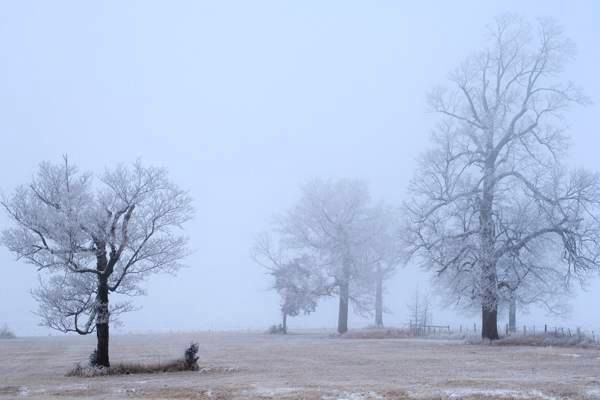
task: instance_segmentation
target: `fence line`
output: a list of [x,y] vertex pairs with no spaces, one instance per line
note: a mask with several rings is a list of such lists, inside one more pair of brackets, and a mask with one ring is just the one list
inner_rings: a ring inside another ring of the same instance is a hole
[[[505,336],[544,336],[560,338],[576,338],[580,340],[586,339],[596,344],[600,343],[600,335],[596,335],[600,330],[586,329],[578,327],[553,326],[546,323],[542,326],[534,325],[522,325],[511,331],[507,323],[504,327],[504,332]],[[415,324],[412,320],[407,324],[410,333],[415,336],[438,336],[459,334],[461,335],[478,334],[478,324],[474,323],[472,326],[459,324],[454,326],[448,325],[433,325]]]

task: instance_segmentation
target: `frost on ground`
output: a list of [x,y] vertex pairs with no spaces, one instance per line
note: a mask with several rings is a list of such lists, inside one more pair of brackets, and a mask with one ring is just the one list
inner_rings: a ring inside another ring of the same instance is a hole
[[384,400],[383,395],[373,392],[360,393],[354,392],[343,392],[327,395],[322,396],[322,400]]
[[483,389],[461,388],[462,389],[446,390],[445,393],[449,399],[482,398],[505,399],[517,399],[528,400],[533,399],[554,400],[558,400],[558,398],[553,396],[547,395],[538,390],[525,391],[501,389]]
[[163,362],[179,355],[181,348],[193,340],[200,344],[200,364],[211,368],[210,373],[201,370],[176,373],[129,375],[114,377],[102,376],[87,380],[65,377],[65,372],[76,363],[85,359],[95,344],[93,338],[69,337],[26,338],[0,343],[0,399],[133,399],[300,400],[496,399],[600,399],[600,350],[591,348],[475,345],[462,344],[458,341],[401,339],[358,339],[350,340],[330,336],[329,332],[303,333],[286,336],[230,332],[226,333],[211,333],[115,336],[112,342],[113,362]]

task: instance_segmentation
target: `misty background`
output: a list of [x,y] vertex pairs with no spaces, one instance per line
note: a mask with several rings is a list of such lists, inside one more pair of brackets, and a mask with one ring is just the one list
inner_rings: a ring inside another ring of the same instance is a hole
[[[58,163],[64,153],[83,170],[101,173],[104,167],[141,158],[144,164],[168,167],[171,179],[193,196],[197,217],[186,226],[193,253],[177,276],[152,276],[145,286],[148,295],[134,300],[141,310],[122,316],[121,332],[239,329],[263,329],[279,320],[279,296],[270,289],[271,279],[249,256],[256,234],[268,228],[273,216],[288,209],[299,197],[299,186],[312,178],[358,178],[368,181],[373,198],[400,205],[416,165],[415,158],[429,146],[429,135],[437,117],[427,109],[426,94],[471,53],[481,48],[485,26],[499,13],[514,12],[527,17],[549,16],[558,19],[579,50],[564,76],[582,86],[595,104],[575,109],[567,116],[572,140],[569,164],[600,171],[598,117],[600,113],[600,2],[588,1],[417,2],[251,2],[133,2],[1,2],[0,11],[0,189],[4,194],[29,181],[43,159]],[[45,335],[51,331],[38,325],[37,307],[29,292],[38,285],[36,268],[17,261],[3,246],[0,250],[0,319],[21,335]],[[409,264],[387,282],[385,324],[392,326],[409,322],[409,304],[417,287],[422,292],[429,291],[429,275]],[[546,323],[600,329],[600,314],[593,312],[600,301],[600,277],[587,282],[587,291],[577,290],[568,319],[548,317],[540,310],[518,315],[518,325]],[[325,300],[313,315],[290,319],[290,329],[335,327],[337,302]],[[451,325],[479,322],[479,316],[461,314],[436,299],[432,322]],[[366,325],[372,321],[353,315],[350,322],[351,329]],[[0,213],[0,228],[9,221]]]

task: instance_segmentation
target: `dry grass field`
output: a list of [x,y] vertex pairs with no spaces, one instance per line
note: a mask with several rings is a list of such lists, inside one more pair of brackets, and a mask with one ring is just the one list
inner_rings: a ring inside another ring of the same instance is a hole
[[284,336],[277,336],[258,333],[204,333],[113,336],[111,343],[112,361],[161,362],[180,357],[184,348],[192,341],[200,343],[200,372],[194,372],[85,378],[64,376],[76,362],[85,362],[94,345],[94,338],[73,336],[65,337],[27,338],[0,341],[0,399],[223,399],[309,399],[337,400],[398,399],[564,399],[600,399],[600,351],[593,349],[547,347],[470,345],[457,341],[402,339],[339,339],[324,333],[308,333]]

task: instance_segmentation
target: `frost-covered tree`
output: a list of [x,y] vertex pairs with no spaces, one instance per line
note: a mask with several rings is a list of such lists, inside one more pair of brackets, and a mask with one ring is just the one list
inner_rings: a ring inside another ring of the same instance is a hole
[[373,284],[372,264],[369,263],[365,248],[373,235],[373,223],[374,219],[369,192],[364,182],[355,180],[314,180],[302,187],[302,194],[298,203],[276,221],[274,229],[281,247],[294,255],[287,258],[292,259],[296,256],[308,256],[312,261],[311,267],[320,270],[314,274],[325,277],[331,290],[327,293],[339,295],[338,333],[347,332],[349,305],[351,301],[356,311],[363,312],[372,310]]
[[191,198],[167,178],[167,170],[144,166],[138,162],[129,167],[121,165],[107,171],[98,179],[87,173],[82,173],[65,158],[62,164],[41,163],[36,177],[29,184],[18,187],[12,196],[4,198],[1,203],[14,225],[2,232],[2,243],[20,259],[49,274],[34,294],[39,303],[39,312],[46,326],[65,332],[75,332],[83,335],[97,332],[97,365],[109,367],[109,323],[120,313],[131,309],[130,302],[109,305],[109,294],[139,295],[143,293],[140,285],[145,278],[154,273],[176,271],[186,253],[187,239],[176,231],[192,217]]
[[506,257],[499,261],[498,273],[499,288],[498,292],[499,302],[508,309],[508,327],[510,332],[516,332],[517,326],[517,309],[526,310],[533,306],[540,307],[549,314],[556,315],[565,315],[569,312],[568,299],[570,293],[569,286],[565,279],[564,266],[555,262],[557,253],[548,252],[548,245],[537,243],[539,247],[535,247],[536,243],[532,243],[528,248],[528,251],[517,255]]
[[302,314],[309,314],[315,311],[322,289],[322,284],[313,272],[311,273],[310,267],[305,265],[306,259],[295,259],[272,272],[275,279],[274,287],[280,293],[282,301],[281,306],[283,331],[287,334],[287,316],[293,317]]
[[[570,312],[569,300],[571,293],[571,286],[568,281],[569,275],[563,263],[555,261],[562,256],[551,249],[550,244],[543,243],[531,243],[526,252],[521,253],[520,257],[513,255],[499,259],[497,264],[498,282],[498,306],[499,312],[506,312],[509,332],[517,332],[517,311],[525,312],[534,307],[554,316],[565,316]],[[450,271],[441,275],[436,275],[434,281],[437,293],[447,300],[448,306],[458,306],[466,312],[470,314],[481,310],[481,304],[478,297],[473,294],[473,287],[469,282],[473,281],[474,277],[467,277],[467,271],[463,270],[456,274]]]
[[280,307],[283,333],[286,334],[288,330],[287,319],[303,314],[309,314],[315,311],[320,298],[329,294],[331,290],[331,282],[323,274],[317,260],[305,254],[299,255],[288,249],[276,248],[266,233],[257,238],[253,252],[253,256],[256,262],[265,267],[274,280],[273,289],[277,291],[281,300]]
[[363,262],[364,268],[370,268],[374,282],[374,305],[375,327],[383,327],[384,298],[385,281],[391,278],[404,259],[403,249],[401,243],[400,223],[397,212],[389,206],[381,204],[371,210],[372,216],[369,226],[370,236],[363,247],[365,252],[365,258]]
[[[598,269],[600,262],[600,239],[598,218],[598,175],[581,170],[568,173],[561,162],[565,154],[564,113],[570,105],[587,102],[579,89],[571,83],[562,81],[561,72],[572,54],[572,44],[564,38],[561,30],[553,21],[541,19],[533,24],[511,15],[498,18],[488,30],[488,47],[466,60],[450,77],[451,85],[433,92],[430,98],[433,109],[442,116],[439,125],[433,136],[434,147],[423,156],[410,188],[411,198],[406,204],[407,218],[407,244],[411,253],[419,257],[425,267],[435,271],[458,298],[479,304],[482,316],[482,337],[497,340],[497,309],[502,285],[507,258],[526,259],[533,249],[541,248],[563,267],[563,275],[579,274]],[[529,274],[528,285],[537,286],[535,274]],[[525,269],[529,263],[520,263]]]

